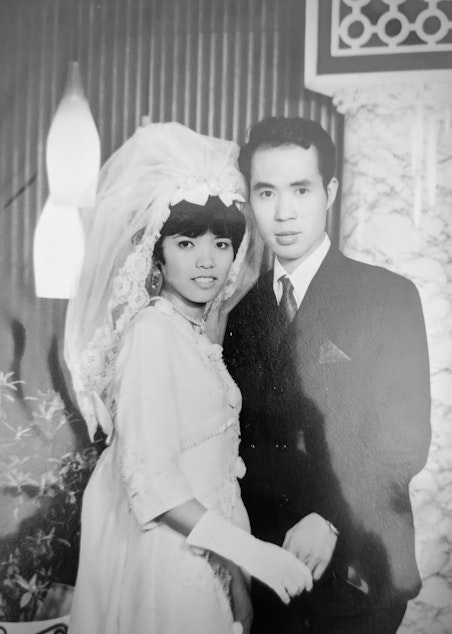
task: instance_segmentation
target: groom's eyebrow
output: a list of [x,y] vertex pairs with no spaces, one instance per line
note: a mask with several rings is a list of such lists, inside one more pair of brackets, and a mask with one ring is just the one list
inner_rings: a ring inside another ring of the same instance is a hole
[[254,184],[252,188],[254,190],[263,189],[272,189],[275,187],[272,183],[268,183],[261,181],[259,181]]
[[[253,184],[252,190],[267,189],[275,189],[275,184],[260,181]],[[288,187],[307,187],[311,185],[312,181],[308,179],[302,179],[302,180],[291,182]]]

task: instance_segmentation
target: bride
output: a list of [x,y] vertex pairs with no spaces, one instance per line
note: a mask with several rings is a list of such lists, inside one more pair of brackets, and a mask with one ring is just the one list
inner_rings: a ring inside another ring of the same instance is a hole
[[284,550],[250,536],[248,517],[241,499],[238,481],[246,469],[238,454],[241,395],[223,364],[220,345],[211,343],[204,332],[208,315],[214,315],[241,288],[252,251],[252,238],[241,210],[243,184],[236,166],[237,146],[230,142],[202,136],[176,123],[152,124],[138,130],[104,166],[88,235],[87,250],[77,296],[70,302],[66,327],[66,355],[80,406],[92,435],[99,424],[109,439],[88,485],[83,499],[80,559],[69,634],[225,634],[250,630],[252,615],[245,576],[252,575],[271,587],[285,603],[313,585],[308,567]]

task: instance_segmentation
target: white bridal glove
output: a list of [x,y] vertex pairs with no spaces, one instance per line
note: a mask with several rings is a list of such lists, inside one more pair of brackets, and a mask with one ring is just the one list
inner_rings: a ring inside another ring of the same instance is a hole
[[288,604],[291,597],[297,596],[304,590],[312,590],[312,576],[307,566],[297,559],[294,555],[275,545],[258,539],[241,529],[228,522],[211,511],[207,511],[197,523],[188,536],[186,541],[189,546],[197,547],[212,551],[230,560],[273,589],[284,603]]

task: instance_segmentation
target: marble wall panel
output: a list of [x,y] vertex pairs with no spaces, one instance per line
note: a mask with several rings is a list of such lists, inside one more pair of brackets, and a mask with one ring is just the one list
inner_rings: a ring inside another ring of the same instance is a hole
[[413,479],[410,487],[415,518],[417,559],[424,585],[418,597],[410,603],[399,634],[451,634],[452,628],[452,86],[425,83],[421,86],[387,86],[345,91],[337,95],[336,102],[339,109],[346,114],[341,232],[341,247],[350,257],[386,267],[412,279],[419,289],[425,315],[431,367],[432,409],[432,442],[426,467]]

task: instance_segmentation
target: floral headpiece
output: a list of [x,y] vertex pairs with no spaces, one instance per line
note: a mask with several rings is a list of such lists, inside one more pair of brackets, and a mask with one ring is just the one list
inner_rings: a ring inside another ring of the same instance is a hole
[[184,201],[201,206],[205,206],[210,196],[217,196],[227,208],[233,204],[238,202],[245,203],[245,199],[238,191],[237,184],[232,182],[227,185],[217,179],[206,180],[200,179],[189,179],[178,187],[170,201],[170,205],[174,206],[184,200]]

